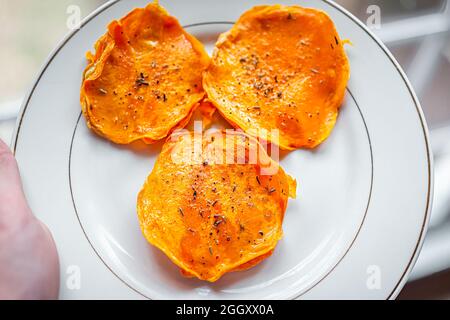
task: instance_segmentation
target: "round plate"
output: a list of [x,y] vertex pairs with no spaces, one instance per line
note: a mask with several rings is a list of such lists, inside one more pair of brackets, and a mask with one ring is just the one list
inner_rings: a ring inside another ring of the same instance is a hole
[[[347,298],[383,299],[396,297],[414,263],[421,245],[427,225],[432,196],[432,164],[426,125],[418,102],[404,74],[387,49],[354,17],[336,4],[326,1],[302,1],[301,5],[325,10],[334,21],[341,36],[350,39],[354,45],[345,47],[350,60],[351,74],[346,97],[335,128],[328,140],[314,151],[300,150],[281,154],[281,164],[288,173],[298,180],[298,199],[290,200],[284,223],[285,236],[279,243],[273,256],[250,270],[228,274],[214,284],[185,278],[166,256],[146,242],[139,228],[136,212],[136,196],[151,170],[162,144],[147,146],[139,142],[129,146],[117,146],[93,134],[87,127],[80,113],[79,94],[82,73],[86,65],[84,55],[105,31],[106,26],[111,20],[120,18],[135,7],[145,7],[147,0],[115,1],[106,4],[85,20],[80,29],[70,34],[51,56],[33,87],[22,109],[13,143],[13,147],[22,173],[26,195],[35,214],[48,225],[54,235],[61,261],[61,298],[240,299]],[[232,0],[212,4],[208,0],[184,1],[160,1],[172,15],[176,16],[189,32],[202,41],[210,53],[219,34],[228,30],[241,13],[260,2]],[[221,120],[215,126],[227,127],[226,122]],[[283,4],[297,4],[294,0]]]

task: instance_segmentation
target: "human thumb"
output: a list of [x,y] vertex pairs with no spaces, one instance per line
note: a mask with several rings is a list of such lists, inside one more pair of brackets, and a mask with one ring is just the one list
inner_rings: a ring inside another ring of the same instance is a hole
[[30,217],[31,213],[29,209],[23,192],[21,180],[16,160],[15,160],[14,156],[8,146],[0,139],[0,230],[4,227],[11,227],[21,223]]

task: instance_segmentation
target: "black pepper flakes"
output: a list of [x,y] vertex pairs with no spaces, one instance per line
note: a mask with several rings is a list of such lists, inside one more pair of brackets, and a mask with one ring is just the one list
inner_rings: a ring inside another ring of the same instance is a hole
[[137,80],[136,81],[136,85],[137,87],[144,86],[149,86],[149,84],[146,80],[147,77],[141,72]]

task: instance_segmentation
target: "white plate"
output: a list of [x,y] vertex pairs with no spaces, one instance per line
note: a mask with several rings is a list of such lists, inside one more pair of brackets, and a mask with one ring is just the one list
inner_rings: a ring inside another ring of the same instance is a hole
[[[427,225],[432,195],[432,161],[427,138],[427,129],[420,106],[404,74],[387,49],[355,18],[345,10],[331,2],[315,0],[300,2],[303,6],[323,9],[332,17],[342,38],[350,38],[354,45],[346,47],[352,71],[345,102],[332,136],[315,151],[298,150],[284,155],[281,162],[286,171],[299,180],[298,199],[290,201],[284,224],[285,234],[272,257],[248,271],[229,274],[214,284],[183,278],[176,267],[161,253],[146,242],[139,229],[135,209],[136,195],[152,167],[162,145],[123,147],[114,145],[90,132],[80,114],[79,93],[82,72],[86,64],[84,55],[104,32],[109,21],[121,17],[134,8],[146,6],[146,0],[110,1],[83,22],[81,29],[70,34],[50,57],[24,104],[12,144],[23,176],[25,191],[34,213],[47,224],[55,237],[61,261],[61,298],[136,298],[171,299],[350,298],[382,299],[395,298],[404,284],[420,249]],[[219,33],[228,30],[241,13],[260,2],[233,0],[212,2],[207,0],[185,1],[160,1],[189,31],[203,41],[210,52]],[[80,287],[74,285],[79,272]],[[283,4],[294,4],[298,2],[285,0]]]

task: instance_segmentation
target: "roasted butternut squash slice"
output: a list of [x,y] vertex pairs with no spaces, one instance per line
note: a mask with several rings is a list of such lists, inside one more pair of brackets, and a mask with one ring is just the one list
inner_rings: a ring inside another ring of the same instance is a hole
[[150,143],[165,138],[174,128],[184,126],[188,121],[195,107],[204,96],[202,85],[202,74],[209,62],[209,58],[200,42],[183,30],[178,21],[157,4],[153,3],[144,8],[136,9],[123,18],[110,24],[107,33],[99,39],[95,46],[95,54],[88,53],[87,58],[89,63],[84,73],[81,94],[82,111],[90,128],[100,135],[118,144],[127,144],[140,139]]
[[270,158],[260,144],[253,138],[243,133],[216,131],[201,135],[188,132],[175,135],[166,142],[151,172],[138,196],[137,205],[138,217],[143,234],[150,243],[160,249],[179,267],[184,275],[214,282],[227,272],[248,269],[270,256],[282,235],[282,223],[289,196],[295,197],[296,182],[284,172],[282,168]]
[[279,131],[279,141],[272,141],[284,149],[290,150],[298,148],[314,148],[326,139],[334,126],[349,77],[349,64],[343,46],[344,42],[340,38],[331,19],[322,11],[294,6],[272,5],[274,6],[258,6],[244,13],[230,31],[221,35],[218,41],[208,70],[204,73],[203,84],[209,98],[228,121],[237,127],[255,132],[262,129]]

